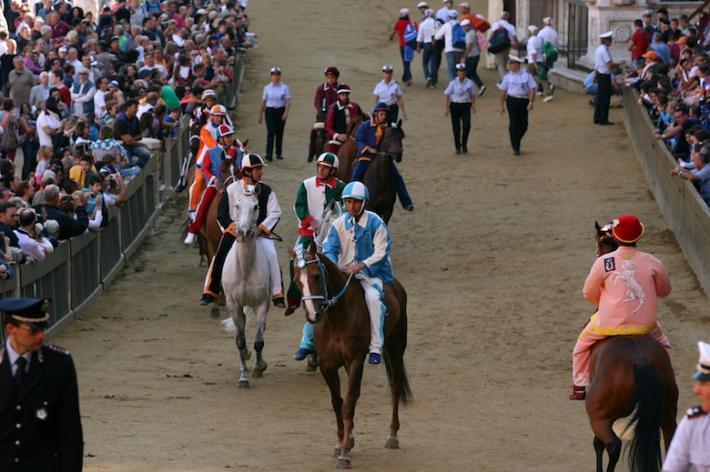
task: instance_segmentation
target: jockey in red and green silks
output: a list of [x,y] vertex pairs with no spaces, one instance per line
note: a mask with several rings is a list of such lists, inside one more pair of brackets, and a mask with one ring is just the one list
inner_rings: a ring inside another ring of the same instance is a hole
[[[317,175],[308,178],[301,183],[297,192],[294,208],[299,224],[299,237],[296,244],[308,248],[318,234],[323,218],[328,207],[334,202],[339,202],[345,183],[335,177],[338,166],[338,158],[334,153],[326,152],[319,156],[317,162]],[[285,315],[291,315],[301,304],[301,295],[296,285],[293,281],[293,261],[291,261],[290,268],[292,281],[287,294],[288,307]],[[297,360],[301,360],[314,351],[312,325],[305,323],[301,345],[308,352],[301,357],[296,355]],[[327,232],[327,228],[321,229]]]

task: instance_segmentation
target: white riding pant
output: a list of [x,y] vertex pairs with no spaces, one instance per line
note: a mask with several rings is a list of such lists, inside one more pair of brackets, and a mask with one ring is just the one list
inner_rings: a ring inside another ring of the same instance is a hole
[[274,241],[265,237],[257,237],[257,243],[262,251],[263,250],[267,256],[268,259],[270,275],[272,283],[272,296],[274,298],[283,296],[281,273],[280,267]]
[[370,332],[371,336],[370,341],[369,352],[381,354],[384,340],[384,321],[386,313],[386,306],[384,302],[384,294],[383,283],[381,279],[374,277],[370,277],[360,272],[354,276],[361,282],[365,295],[365,299],[368,309],[370,317]]

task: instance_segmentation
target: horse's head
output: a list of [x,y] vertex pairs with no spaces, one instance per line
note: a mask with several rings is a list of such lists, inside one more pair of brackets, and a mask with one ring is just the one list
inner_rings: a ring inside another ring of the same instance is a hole
[[324,209],[321,219],[319,227],[314,238],[314,241],[318,249],[322,248],[323,243],[327,235],[329,229],[334,220],[344,213],[340,204],[334,200]]
[[323,262],[320,260],[315,243],[311,243],[308,249],[297,243],[294,249],[289,251],[291,256],[294,261],[294,279],[301,293],[306,313],[306,320],[310,323],[318,323],[323,319],[324,313],[327,308],[325,302],[328,300],[327,281],[328,274]]
[[242,240],[254,238],[257,233],[257,221],[259,213],[259,207],[257,195],[254,189],[250,187],[235,204],[236,214],[236,222],[237,238]]
[[405,136],[402,126],[402,120],[400,120],[396,123],[393,123],[385,129],[382,140],[382,143],[380,147],[380,151],[389,156],[393,157],[396,162],[401,162],[403,153],[403,146],[402,142]]
[[612,231],[612,225],[608,224],[602,227],[595,221],[597,251],[597,257],[612,252],[618,248],[619,246],[618,242],[614,239]]

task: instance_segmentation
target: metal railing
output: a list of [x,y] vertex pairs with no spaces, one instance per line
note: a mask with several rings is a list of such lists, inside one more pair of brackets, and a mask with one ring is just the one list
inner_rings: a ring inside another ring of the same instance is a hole
[[[59,326],[73,319],[99,294],[112,282],[130,256],[137,250],[162,206],[172,193],[171,189],[177,181],[183,156],[188,150],[189,131],[186,118],[176,139],[166,141],[164,151],[156,152],[139,174],[128,183],[128,199],[122,206],[109,208],[107,225],[97,232],[89,232],[61,243],[44,261],[15,266],[15,276],[9,280],[0,280],[0,298],[16,296],[52,298],[48,334],[52,334]],[[229,108],[236,107],[244,71],[244,53],[238,53],[233,67],[234,79],[224,92]],[[0,338],[4,337],[4,330],[0,330]]]

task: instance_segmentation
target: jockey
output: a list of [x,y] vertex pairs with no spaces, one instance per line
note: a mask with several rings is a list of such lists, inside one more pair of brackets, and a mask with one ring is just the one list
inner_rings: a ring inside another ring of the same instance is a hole
[[348,129],[352,120],[357,117],[364,115],[359,105],[355,102],[350,100],[351,87],[346,84],[341,84],[337,91],[337,101],[328,108],[325,124],[326,132],[330,140],[329,143],[328,151],[332,153],[337,153],[340,145],[348,139]]
[[[368,167],[371,160],[376,157],[377,149],[384,134],[384,130],[388,125],[388,106],[380,101],[375,107],[371,119],[361,124],[356,133],[356,144],[357,152],[359,157],[351,177],[351,182],[356,181],[361,181]],[[403,179],[392,159],[392,170],[395,189],[399,197],[401,205],[408,211],[414,211],[414,207],[411,199],[408,193]]]
[[250,153],[243,156],[241,167],[242,179],[235,181],[228,186],[226,190],[228,198],[220,198],[217,217],[220,224],[224,229],[216,254],[210,264],[200,304],[204,305],[214,302],[221,289],[222,270],[227,256],[236,239],[235,232],[235,224],[236,216],[233,212],[237,202],[248,187],[255,186],[254,191],[258,197],[259,213],[257,223],[260,234],[257,238],[258,247],[267,253],[269,261],[270,276],[272,284],[272,297],[273,303],[276,307],[285,308],[284,297],[282,291],[280,267],[274,243],[269,237],[281,218],[281,209],[275,194],[270,187],[261,182],[263,170],[266,166],[262,157],[256,154]]
[[387,310],[384,300],[384,285],[393,282],[393,275],[390,257],[391,236],[386,225],[378,215],[365,209],[369,194],[367,187],[360,182],[350,182],[343,190],[342,197],[348,211],[335,220],[330,228],[323,247],[323,254],[347,273],[352,274],[359,280],[362,286],[370,316],[370,327],[371,335],[368,362],[372,364],[380,364],[384,335],[384,319]]
[[218,133],[217,144],[208,150],[204,155],[201,166],[196,170],[202,174],[204,180],[209,183],[206,189],[203,193],[198,205],[195,219],[188,227],[188,233],[184,242],[187,246],[193,244],[197,234],[204,224],[207,213],[214,198],[222,189],[224,183],[221,177],[221,164],[224,159],[234,159],[238,161],[242,154],[240,147],[234,143],[235,132],[234,128],[226,124],[221,124],[218,128]]
[[[338,166],[338,159],[335,154],[327,152],[320,155],[317,161],[317,175],[310,177],[302,182],[298,190],[294,207],[299,224],[299,237],[296,244],[308,248],[319,230],[325,210],[332,202],[339,202],[345,183],[335,177]],[[294,355],[295,360],[300,360],[315,352],[313,336],[313,324],[306,322],[303,329],[303,335],[300,346]],[[291,263],[292,281],[288,293],[288,307],[286,311],[286,316],[291,314],[301,305],[301,296],[293,279],[293,267]]]
[[323,83],[318,86],[315,93],[314,102],[314,106],[316,110],[316,122],[311,130],[309,147],[308,162],[312,162],[316,153],[315,147],[317,134],[318,130],[324,128],[324,124],[329,107],[336,102],[337,98],[339,71],[336,67],[330,66],[324,70],[325,78]]
[[589,359],[594,343],[612,335],[648,335],[654,338],[670,353],[671,345],[657,321],[656,300],[669,294],[671,290],[671,283],[665,266],[654,256],[636,249],[636,244],[644,232],[644,227],[635,215],[621,215],[613,222],[612,231],[613,236],[620,246],[617,250],[599,257],[594,263],[584,285],[583,295],[592,304],[598,307],[598,311],[593,315],[579,337],[573,351],[573,392],[570,396],[570,400],[584,400],[586,392],[585,388],[589,383]]
[[[200,143],[195,161],[195,167],[199,170],[203,163],[204,157],[208,150],[216,146],[218,127],[224,122],[227,115],[227,111],[225,107],[221,105],[215,105],[210,109],[208,122],[200,128]],[[195,218],[195,213],[204,184],[203,177],[200,172],[196,172],[193,183],[190,187],[189,194],[189,209],[188,214],[193,222]]]

